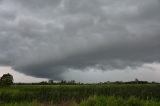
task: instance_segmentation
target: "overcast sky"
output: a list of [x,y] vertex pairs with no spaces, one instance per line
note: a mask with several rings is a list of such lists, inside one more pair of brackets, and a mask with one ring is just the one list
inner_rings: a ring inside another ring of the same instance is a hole
[[[160,62],[160,6],[160,0],[0,0],[0,75],[6,72],[13,73],[16,79],[15,82],[35,82],[41,80],[51,79],[56,80],[69,80],[73,79],[77,81],[88,82],[96,82],[110,80],[114,81],[117,80],[124,80],[122,81],[134,80],[134,78],[138,78],[142,80],[155,81],[160,81]],[[27,81],[23,78],[29,79]]]

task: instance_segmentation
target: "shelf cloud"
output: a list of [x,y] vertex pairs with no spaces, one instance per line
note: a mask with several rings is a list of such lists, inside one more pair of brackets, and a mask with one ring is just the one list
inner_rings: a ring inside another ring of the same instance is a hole
[[123,69],[127,67],[139,67],[146,63],[160,62],[160,11],[160,0],[124,0],[122,1],[116,0],[48,0],[0,0],[0,66],[10,66],[15,70],[22,73],[36,77],[59,79],[63,79],[62,74],[69,69],[77,69],[83,71],[87,68],[96,68],[104,71],[116,69]]

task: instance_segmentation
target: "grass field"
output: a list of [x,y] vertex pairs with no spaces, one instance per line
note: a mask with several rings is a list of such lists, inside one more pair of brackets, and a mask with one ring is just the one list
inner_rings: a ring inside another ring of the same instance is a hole
[[0,90],[0,105],[3,106],[160,106],[160,85],[158,84],[99,84],[95,84],[93,85],[16,85],[9,87],[1,87]]

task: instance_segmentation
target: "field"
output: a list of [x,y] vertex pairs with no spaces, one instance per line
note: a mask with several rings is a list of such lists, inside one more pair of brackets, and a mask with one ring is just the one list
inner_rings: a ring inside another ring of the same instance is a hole
[[90,85],[14,85],[10,87],[0,87],[0,106],[160,106],[160,85],[158,84],[94,84]]

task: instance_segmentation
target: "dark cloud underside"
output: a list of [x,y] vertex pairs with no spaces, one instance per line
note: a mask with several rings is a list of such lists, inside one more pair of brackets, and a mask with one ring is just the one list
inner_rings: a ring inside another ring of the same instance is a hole
[[31,76],[48,78],[59,79],[63,79],[61,75],[64,72],[69,69],[78,69],[82,70],[89,67],[94,68],[98,68],[102,70],[121,69],[129,66],[132,67],[136,67],[145,63],[160,62],[160,29],[160,0],[125,0],[121,1],[117,0],[56,0],[0,0],[0,65],[9,65],[15,70]]

